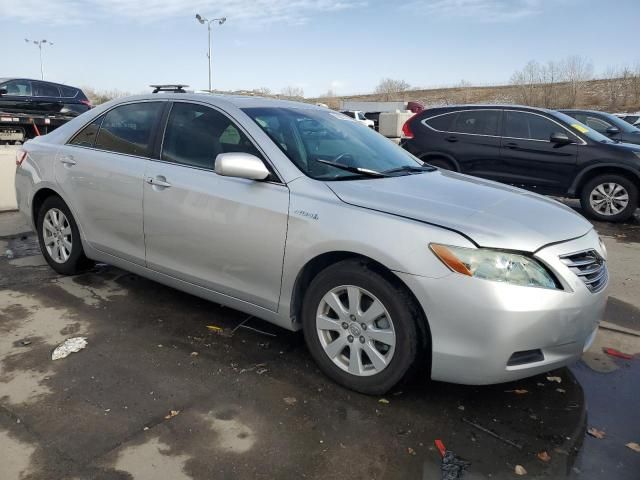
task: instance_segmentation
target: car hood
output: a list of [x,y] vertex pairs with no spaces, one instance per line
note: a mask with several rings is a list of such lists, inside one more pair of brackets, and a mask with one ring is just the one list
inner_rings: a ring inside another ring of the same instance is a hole
[[568,207],[556,201],[519,189],[489,181],[456,173],[437,170],[433,172],[377,179],[326,182],[330,189],[345,203],[405,217],[440,226],[460,233],[474,241],[478,246],[530,252],[534,252],[546,245],[583,236],[593,228],[588,221]]

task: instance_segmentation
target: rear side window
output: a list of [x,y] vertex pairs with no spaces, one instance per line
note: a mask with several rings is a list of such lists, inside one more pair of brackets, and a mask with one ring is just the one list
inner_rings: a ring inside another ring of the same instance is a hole
[[446,132],[451,130],[453,122],[458,114],[458,112],[454,112],[436,116],[425,120],[426,124],[433,129]]
[[60,97],[60,92],[57,86],[44,82],[33,82],[33,95],[41,97]]
[[77,133],[68,144],[73,145],[89,147],[93,147],[101,124],[104,118],[104,114],[96,119]]
[[77,95],[78,91],[78,90],[72,87],[61,86],[60,88],[61,94],[62,97],[67,98],[73,98]]
[[27,80],[12,80],[0,85],[1,88],[5,88],[7,91],[6,95],[19,96],[31,96],[32,93],[31,82]]
[[162,110],[163,104],[159,102],[146,102],[119,106],[108,112],[105,116],[95,142],[95,147],[101,149],[118,153],[140,156],[149,156],[151,152],[151,144],[154,125]]
[[505,119],[504,136],[514,138],[538,140],[543,140],[548,141],[553,133],[562,132],[562,128],[554,122],[542,116],[524,112],[510,111],[505,111]]
[[172,107],[166,127],[161,156],[163,160],[184,165],[210,169],[214,169],[215,159],[219,153],[242,152],[261,157],[259,152],[252,143],[228,117],[214,109],[202,105],[177,102]]
[[450,129],[451,132],[484,135],[498,135],[500,116],[500,110],[472,110],[470,111],[460,111],[454,121],[453,125]]

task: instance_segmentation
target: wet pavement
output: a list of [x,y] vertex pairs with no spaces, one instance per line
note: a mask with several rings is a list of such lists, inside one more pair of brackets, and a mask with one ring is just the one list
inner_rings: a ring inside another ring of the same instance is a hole
[[[301,334],[293,333],[106,265],[74,277],[59,277],[44,264],[33,235],[8,228],[8,214],[0,214],[0,255],[8,249],[12,255],[0,257],[0,479],[102,479],[319,478],[438,479],[440,460],[433,441],[439,439],[459,456],[472,462],[464,478],[516,478],[515,465],[524,466],[528,478],[639,479],[640,455],[624,445],[640,441],[640,409],[636,408],[640,385],[640,358],[625,360],[607,356],[600,349],[607,345],[631,353],[640,352],[640,337],[628,333],[628,329],[640,331],[640,277],[640,223],[637,218],[625,225],[596,225],[609,248],[612,298],[595,347],[575,366],[517,382],[485,387],[468,387],[419,379],[401,386],[383,397],[369,397],[351,392],[332,383],[319,372],[307,352]],[[51,361],[51,351],[66,338],[86,335],[89,346],[65,359]],[[593,427],[606,433],[600,440],[585,432]],[[550,457],[546,462],[537,457],[543,451]]]

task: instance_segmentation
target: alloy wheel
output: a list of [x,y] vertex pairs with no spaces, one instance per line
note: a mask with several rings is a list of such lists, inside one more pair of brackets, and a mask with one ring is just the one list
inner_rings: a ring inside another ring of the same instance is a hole
[[595,212],[605,216],[611,216],[619,213],[626,209],[629,203],[629,194],[623,185],[613,182],[607,182],[597,185],[591,192],[589,198],[590,205]]
[[42,232],[45,247],[50,257],[57,263],[65,263],[70,257],[73,243],[71,226],[68,219],[62,211],[56,208],[51,208],[45,215],[43,223],[43,228]]
[[368,376],[378,374],[388,366],[393,356],[396,343],[396,336],[392,319],[382,302],[371,293],[359,287],[351,285],[342,285],[334,288],[325,294],[319,304],[316,316],[316,328],[318,337],[326,355],[341,369],[356,376]]

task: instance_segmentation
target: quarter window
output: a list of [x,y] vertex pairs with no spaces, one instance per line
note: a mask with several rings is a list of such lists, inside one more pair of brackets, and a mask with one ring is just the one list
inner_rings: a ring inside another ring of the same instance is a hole
[[0,87],[5,88],[7,91],[6,95],[19,96],[31,96],[32,93],[31,82],[27,80],[12,80],[0,85]]
[[562,128],[554,122],[542,116],[524,112],[510,111],[505,111],[505,119],[504,136],[514,138],[538,140],[542,140],[549,141],[551,135],[557,132],[561,132]]
[[261,157],[258,151],[252,143],[228,117],[214,109],[196,104],[178,102],[173,105],[167,124],[163,144],[161,159],[179,164],[209,169],[213,169],[217,155],[221,153],[242,152]]
[[33,95],[40,97],[60,97],[60,92],[57,86],[44,82],[33,82]]
[[67,98],[74,98],[77,94],[77,89],[70,87],[62,86],[60,87],[61,95],[62,97]]
[[485,135],[497,135],[499,126],[500,114],[500,110],[472,110],[470,111],[460,111],[455,119],[450,130],[456,133],[461,133]]
[[443,131],[445,132],[450,131],[453,122],[458,114],[458,112],[455,112],[437,116],[426,120],[426,124],[432,128],[436,130]]
[[93,147],[101,124],[104,117],[104,115],[102,115],[85,127],[73,137],[69,144],[73,145],[89,147]]
[[159,102],[146,102],[119,106],[108,112],[105,117],[96,139],[95,147],[101,149],[119,153],[141,156],[149,156],[151,152],[151,146],[153,127],[162,110],[163,104]]

